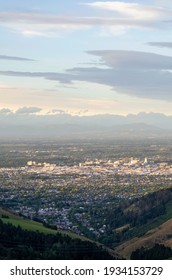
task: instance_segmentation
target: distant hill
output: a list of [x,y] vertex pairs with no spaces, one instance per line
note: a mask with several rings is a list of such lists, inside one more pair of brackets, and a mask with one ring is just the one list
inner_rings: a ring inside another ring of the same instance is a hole
[[115,137],[121,138],[125,137],[132,138],[153,138],[154,137],[158,138],[164,136],[172,136],[172,131],[164,129],[151,125],[145,124],[147,123],[132,123],[128,124],[116,126],[113,127],[113,130],[109,131],[111,130],[109,128],[108,133],[109,133]]
[[121,125],[114,125],[109,127],[97,125],[97,126],[90,123],[90,125],[68,124],[48,125],[42,126],[44,125],[36,126],[16,126],[18,125],[4,127],[0,126],[1,137],[28,138],[37,138],[35,139],[44,138],[48,138],[52,137],[55,138],[78,139],[91,138],[95,139],[97,138],[108,139],[115,138],[113,139],[128,138],[130,139],[135,138],[139,139],[146,138],[172,138],[172,130],[163,129],[155,126],[142,123],[133,123]]
[[133,137],[133,132],[135,137],[142,137],[147,138],[154,137],[158,138],[167,137],[172,137],[172,116],[168,116],[156,113],[140,113],[136,115],[131,114],[126,116],[114,115],[105,115],[83,116],[79,116],[77,115],[73,116],[69,114],[45,115],[27,114],[9,113],[7,114],[0,114],[0,127],[1,137],[36,137],[52,137],[83,138],[90,137],[94,138],[98,137],[107,138],[114,138]]

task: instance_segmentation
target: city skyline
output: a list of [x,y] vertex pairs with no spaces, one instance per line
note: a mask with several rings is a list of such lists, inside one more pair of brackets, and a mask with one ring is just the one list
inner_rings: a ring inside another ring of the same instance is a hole
[[1,9],[0,16],[0,34],[2,43],[0,47],[0,115],[15,113],[33,115],[53,115],[58,114],[83,115],[109,114],[120,115],[137,114],[141,112],[152,113],[160,113],[171,116],[171,105],[172,97],[171,93],[172,85],[171,73],[172,69],[172,40],[171,42],[172,6],[170,1],[160,0],[142,1],[138,0],[106,1],[81,0],[60,2],[53,0],[49,1],[41,0],[33,1],[7,0],[0,4]]

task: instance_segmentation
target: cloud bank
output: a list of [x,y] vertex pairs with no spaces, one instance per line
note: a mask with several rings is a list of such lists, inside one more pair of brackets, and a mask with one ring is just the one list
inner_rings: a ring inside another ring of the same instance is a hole
[[0,71],[0,75],[19,77],[43,78],[60,82],[60,83],[69,84],[73,82],[82,81],[100,84],[110,86],[115,91],[119,93],[142,98],[165,100],[172,101],[172,57],[151,53],[132,51],[110,50],[103,50],[101,51],[96,50],[87,52],[90,55],[98,56],[107,68],[89,67],[76,67],[71,69],[67,69],[66,73],[46,72],[28,72],[6,71]]

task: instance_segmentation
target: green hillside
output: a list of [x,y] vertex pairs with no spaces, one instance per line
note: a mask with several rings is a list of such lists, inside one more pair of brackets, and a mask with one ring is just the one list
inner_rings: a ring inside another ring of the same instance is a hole
[[63,235],[67,235],[71,237],[72,238],[78,238],[84,240],[88,240],[88,239],[82,236],[75,234],[71,232],[58,229],[56,230],[49,228],[45,227],[42,223],[31,220],[28,219],[17,215],[12,212],[12,211],[4,209],[0,207],[0,218],[3,222],[4,223],[9,223],[15,226],[19,226],[24,229],[32,231],[39,231],[40,233],[49,234],[56,234],[57,232],[62,234]]
[[[115,248],[118,253],[125,258],[129,259],[132,254],[132,258],[144,259],[144,257],[150,258],[150,252],[153,258],[158,250],[163,253],[157,257],[163,259],[164,255],[166,259],[165,254],[166,250],[171,257],[172,253],[172,201],[170,200],[165,206],[166,210],[164,214],[157,217],[148,223],[144,225],[136,227],[130,229],[131,234],[131,238],[126,241],[122,242],[120,245]],[[163,248],[157,246],[161,245]],[[157,249],[161,248],[161,250]]]
[[0,259],[72,259],[119,259],[119,256],[112,250],[107,248],[103,245],[76,234],[67,231],[59,230],[55,230],[46,227],[42,224],[22,217],[15,214],[11,211],[6,209],[0,208]]

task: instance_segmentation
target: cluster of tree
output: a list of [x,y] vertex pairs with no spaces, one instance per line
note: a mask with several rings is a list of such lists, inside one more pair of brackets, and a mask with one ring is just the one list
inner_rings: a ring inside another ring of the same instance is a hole
[[63,259],[69,260],[80,259],[78,260],[87,259],[107,259],[109,260],[114,258],[104,247],[100,246],[95,243],[79,239],[73,239],[67,235],[63,235],[59,233],[55,235],[51,234],[45,234],[38,232],[28,231],[21,228],[20,226],[16,227],[8,223],[8,224],[3,223],[0,219],[0,259],[38,259],[52,259],[56,260]]
[[163,190],[149,194],[148,195],[135,200],[134,202],[129,205],[129,207],[123,209],[123,214],[125,218],[132,226],[136,226],[144,224],[153,219],[165,213],[166,209],[166,203],[170,200],[172,199],[172,190],[170,189],[168,190]]
[[[153,220],[166,213],[166,204],[170,201],[172,201],[172,188],[168,189],[162,190],[149,194],[143,197],[130,200],[123,201],[116,207],[111,207],[104,208],[104,212],[97,213],[97,215],[101,215],[102,220],[106,219],[108,222],[105,234],[100,236],[99,241],[107,246],[112,247],[116,246],[123,241],[131,238],[134,236],[139,234],[138,230],[137,230],[139,226],[145,225],[149,223]],[[123,228],[125,229],[118,233],[115,233],[115,228],[121,227],[127,224],[131,226]]]
[[163,190],[156,192],[152,193],[140,198],[135,199],[130,201],[123,201],[119,206],[119,207],[111,211],[109,211],[109,215],[108,220],[110,221],[110,225],[112,225],[112,227],[116,227],[121,226],[124,224],[129,223],[133,226],[138,226],[146,223],[152,219],[161,215],[165,213],[166,211],[166,203],[172,200],[172,188],[170,189]]
[[167,247],[162,244],[155,244],[152,248],[148,249],[146,249],[143,247],[132,252],[131,256],[130,257],[131,260],[163,260],[167,259],[172,258],[172,249],[169,247]]

